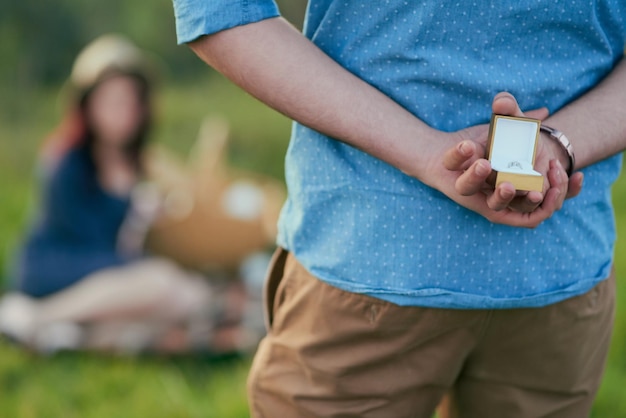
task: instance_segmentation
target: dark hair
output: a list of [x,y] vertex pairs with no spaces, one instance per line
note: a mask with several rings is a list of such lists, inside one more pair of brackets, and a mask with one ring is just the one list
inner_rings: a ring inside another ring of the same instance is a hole
[[[95,84],[83,92],[79,97],[79,112],[84,125],[83,137],[78,142],[78,146],[85,146],[90,152],[96,139],[94,132],[87,115],[87,110],[92,93],[105,81],[112,78],[120,76],[132,78],[135,82],[138,88],[139,101],[143,109],[142,119],[134,135],[128,142],[124,151],[134,167],[139,173],[143,172],[141,159],[141,155],[147,140],[150,127],[152,123],[152,115],[150,103],[151,99],[151,86],[149,81],[142,73],[135,72],[111,70],[104,73]],[[91,152],[88,153],[91,159]]]

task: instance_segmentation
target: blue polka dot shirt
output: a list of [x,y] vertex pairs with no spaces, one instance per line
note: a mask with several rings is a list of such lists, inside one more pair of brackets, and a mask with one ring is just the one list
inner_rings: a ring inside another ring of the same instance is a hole
[[[366,294],[401,305],[447,308],[508,308],[544,306],[585,292],[609,275],[614,252],[615,230],[610,188],[621,168],[621,154],[585,168],[585,186],[580,196],[570,200],[551,218],[532,230],[495,225],[384,162],[296,123],[286,158],[286,177],[290,193],[280,219],[278,244],[290,250],[309,271],[323,281],[348,291]],[[585,93],[610,73],[623,54],[626,35],[626,4],[623,0],[431,1],[388,0],[372,2],[345,0],[310,0],[304,34],[342,66],[388,95],[430,126],[448,132],[489,121],[492,97],[501,90],[514,93],[523,110],[547,106],[553,113]],[[174,0],[179,42],[187,42],[205,34],[279,15],[275,3],[265,0]]]

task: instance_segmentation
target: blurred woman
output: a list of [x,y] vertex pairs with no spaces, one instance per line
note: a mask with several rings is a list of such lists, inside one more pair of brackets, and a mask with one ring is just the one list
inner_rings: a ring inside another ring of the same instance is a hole
[[143,177],[142,156],[151,122],[151,68],[144,53],[123,37],[108,34],[88,45],[76,59],[70,79],[73,100],[65,119],[44,148],[42,163],[44,176],[41,211],[25,242],[17,267],[17,292],[6,296],[0,306],[0,327],[2,332],[23,343],[42,350],[88,347],[130,351],[149,349],[177,351],[206,346],[218,350],[235,348],[237,337],[222,337],[222,341],[209,341],[218,311],[225,315],[206,280],[162,258],[147,257],[141,253],[142,223],[149,222],[153,206],[134,205],[131,197]]

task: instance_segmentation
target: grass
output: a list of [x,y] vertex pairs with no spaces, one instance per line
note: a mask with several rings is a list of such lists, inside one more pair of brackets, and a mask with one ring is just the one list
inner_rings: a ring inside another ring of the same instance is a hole
[[199,357],[172,359],[142,357],[141,359],[84,355],[61,354],[51,358],[34,357],[14,347],[3,345],[0,351],[0,416],[7,417],[47,418],[51,417],[78,418],[142,417],[185,418],[207,417],[222,418],[226,417],[243,418],[249,416],[245,394],[245,377],[249,363],[247,359],[233,358],[212,359]]
[[618,239],[615,254],[615,262],[617,277],[617,289],[616,316],[613,339],[609,355],[608,364],[600,390],[594,406],[594,417],[601,418],[619,418],[626,417],[626,400],[624,389],[626,382],[626,289],[624,285],[626,279],[626,172],[623,172],[613,189],[613,198],[615,205],[616,218],[618,226]]
[[[248,416],[245,392],[245,380],[250,358],[211,359],[198,357],[172,359],[143,357],[131,358],[65,354],[50,358],[34,356],[0,341],[0,417],[22,418],[53,417],[74,418],[118,417],[197,417],[242,418]],[[241,168],[257,170],[282,179],[283,159],[289,133],[289,123],[285,118],[266,108],[216,76],[192,83],[163,88],[157,108],[158,122],[153,138],[182,154],[186,153],[195,138],[201,119],[208,114],[224,114],[231,121],[233,132],[229,150],[232,163]],[[37,91],[0,97],[0,232],[0,267],[7,266],[30,214],[36,187],[32,173],[35,153],[40,139],[52,129],[59,116],[56,93]],[[626,381],[626,290],[622,284],[626,276],[626,173],[613,188],[620,239],[617,246],[618,306],[615,333],[606,374],[593,411],[593,418],[626,418],[626,402],[623,386]]]

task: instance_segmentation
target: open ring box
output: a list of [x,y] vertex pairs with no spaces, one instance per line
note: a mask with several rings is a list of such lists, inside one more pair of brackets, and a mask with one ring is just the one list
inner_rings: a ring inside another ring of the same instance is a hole
[[534,165],[540,130],[541,121],[536,119],[506,116],[493,114],[491,120],[487,148],[487,156],[495,173],[495,187],[504,182],[512,183],[516,190],[527,191],[543,191],[543,176],[538,172],[534,170]]

